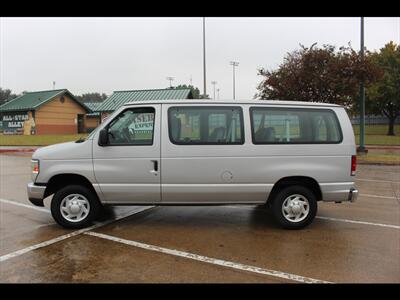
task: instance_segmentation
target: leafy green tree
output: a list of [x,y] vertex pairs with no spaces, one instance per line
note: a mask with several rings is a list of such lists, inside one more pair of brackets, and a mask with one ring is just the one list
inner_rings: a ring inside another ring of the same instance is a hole
[[2,89],[0,86],[0,105],[1,105],[17,97],[18,97],[18,95],[11,93],[13,92],[9,89]]
[[101,94],[96,92],[94,93],[85,93],[81,95],[75,96],[78,100],[85,103],[90,102],[103,102],[107,97],[108,96],[104,93]]
[[380,69],[370,61],[369,52],[362,61],[359,54],[349,46],[347,47],[340,47],[337,52],[335,46],[329,45],[325,45],[321,48],[316,47],[316,43],[309,48],[300,45],[300,49],[286,54],[284,61],[276,70],[267,70],[263,68],[258,70],[258,74],[264,77],[257,88],[258,90],[256,97],[263,99],[292,100],[331,103],[343,105],[350,109],[352,109],[359,98],[359,83],[363,77],[368,85],[375,82],[380,75]]
[[377,52],[372,53],[371,58],[372,61],[383,69],[384,73],[382,78],[369,87],[366,91],[368,107],[367,107],[369,112],[385,115],[389,121],[388,131],[387,135],[393,136],[395,135],[394,126],[396,118],[400,115],[400,45],[397,45],[391,41]]
[[181,84],[173,88],[190,88],[194,99],[209,99],[209,95],[206,95],[206,97],[203,97],[203,96],[200,92],[199,88],[195,87],[192,85]]

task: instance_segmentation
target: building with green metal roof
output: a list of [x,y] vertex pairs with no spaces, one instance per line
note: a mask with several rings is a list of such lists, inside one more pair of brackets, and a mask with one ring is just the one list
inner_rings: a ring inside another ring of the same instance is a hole
[[92,112],[90,113],[87,114],[90,115],[88,114],[92,115],[98,115],[99,113],[98,114],[97,110],[103,102],[84,102],[83,104],[87,106]]
[[85,127],[88,133],[94,130],[100,123],[100,112],[97,111],[97,110],[103,102],[85,102],[84,104],[92,111],[86,114],[85,123]]
[[100,112],[102,120],[110,114],[110,113],[124,105],[125,103],[138,101],[161,100],[166,100],[193,99],[191,89],[169,88],[167,89],[155,89],[141,90],[119,91],[114,91],[112,95],[105,100],[99,107],[95,109],[96,112]]
[[85,115],[93,111],[83,103],[76,99],[74,95],[66,89],[53,90],[28,92],[0,106],[0,132],[3,134],[59,134],[80,133],[85,132]]
[[102,102],[91,103],[89,102],[83,103],[76,99],[73,94],[66,89],[28,92],[0,106],[0,133],[5,134],[58,134],[81,133],[93,130],[99,123],[103,119],[115,110],[129,102],[156,100],[166,100],[193,99],[193,95],[191,89],[183,88],[169,88],[167,89],[152,89],[142,90],[114,91],[112,95]]

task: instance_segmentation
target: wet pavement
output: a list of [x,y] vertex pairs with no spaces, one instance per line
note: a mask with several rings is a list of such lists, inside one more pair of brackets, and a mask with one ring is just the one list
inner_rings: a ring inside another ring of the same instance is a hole
[[[26,195],[26,184],[30,179],[30,154],[11,155],[0,155],[0,282],[217,282],[293,283],[326,281],[331,282],[400,282],[400,166],[359,165],[356,184],[360,194],[357,203],[319,203],[317,218],[310,226],[302,230],[292,231],[279,228],[268,211],[259,206],[222,206],[212,207],[198,206],[192,207],[172,206],[143,208],[137,206],[109,207],[97,223],[97,227],[82,231],[66,230],[57,225],[47,211],[32,209]],[[49,209],[50,199],[46,199],[45,204]]]

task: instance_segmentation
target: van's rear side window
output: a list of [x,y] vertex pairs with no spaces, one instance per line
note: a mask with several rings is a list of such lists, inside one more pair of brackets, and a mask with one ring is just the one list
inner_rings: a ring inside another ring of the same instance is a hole
[[215,145],[240,144],[244,143],[243,115],[241,107],[229,107],[225,106],[221,107],[212,106],[208,107],[202,106],[181,106],[177,107],[171,107],[168,111],[168,116],[169,136],[172,143],[182,145]]
[[324,109],[289,108],[254,107],[250,108],[252,135],[252,140],[254,144],[331,144],[342,142],[342,134],[338,120],[333,110]]

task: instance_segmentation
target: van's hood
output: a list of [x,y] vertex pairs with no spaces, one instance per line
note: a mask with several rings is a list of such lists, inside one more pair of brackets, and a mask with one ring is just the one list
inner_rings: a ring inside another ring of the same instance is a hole
[[74,142],[69,142],[57,144],[52,145],[40,148],[35,151],[31,159],[48,160],[52,160],[75,159],[88,159],[92,157],[92,139],[82,142],[78,143]]

